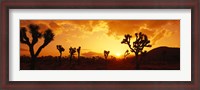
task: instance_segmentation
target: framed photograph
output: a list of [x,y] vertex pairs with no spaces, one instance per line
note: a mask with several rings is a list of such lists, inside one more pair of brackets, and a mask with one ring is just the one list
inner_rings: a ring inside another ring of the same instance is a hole
[[29,1],[15,1],[10,0],[1,2],[1,69],[1,89],[47,89],[87,89],[124,89],[165,90],[169,89],[176,90],[200,90],[199,83],[199,35],[199,0],[164,0],[160,1],[150,0],[122,0],[102,0],[92,1],[88,0],[84,1],[78,0],[57,1],[53,0],[48,1],[41,1],[37,0]]

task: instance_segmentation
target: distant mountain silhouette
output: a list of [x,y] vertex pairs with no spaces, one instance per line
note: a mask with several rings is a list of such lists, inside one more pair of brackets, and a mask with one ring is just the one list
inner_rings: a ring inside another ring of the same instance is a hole
[[[149,51],[149,52],[142,54],[141,53],[139,57],[140,61],[142,67],[143,65],[143,69],[151,69],[149,68],[155,69],[155,68],[151,66],[161,66],[159,67],[155,67],[158,69],[180,69],[180,48],[174,48],[168,47],[162,46],[164,47],[159,47]],[[149,66],[151,67],[148,67]]]

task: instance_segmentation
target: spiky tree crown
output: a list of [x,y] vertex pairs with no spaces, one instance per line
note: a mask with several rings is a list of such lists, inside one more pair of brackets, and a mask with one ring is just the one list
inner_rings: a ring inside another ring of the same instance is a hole
[[64,50],[65,52],[65,49],[61,46],[63,45],[57,45],[57,48],[61,54]]
[[150,41],[147,36],[147,35],[144,34],[140,32],[141,33],[135,33],[136,39],[133,43],[133,44],[131,47],[130,41],[132,37],[131,35],[127,34],[124,36],[124,38],[121,43],[123,44],[127,44],[131,50],[131,52],[140,53],[141,53],[144,47],[151,47],[150,42]]
[[110,52],[111,51],[108,51],[104,50],[104,54],[108,55]]
[[72,55],[76,52],[76,48],[74,48],[70,47],[69,49],[69,53]]

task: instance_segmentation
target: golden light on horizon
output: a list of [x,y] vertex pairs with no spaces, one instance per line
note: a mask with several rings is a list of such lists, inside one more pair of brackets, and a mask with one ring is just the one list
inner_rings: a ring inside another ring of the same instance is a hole
[[121,55],[121,53],[116,53],[115,56],[120,57]]
[[[144,48],[144,50],[148,51],[161,46],[174,47],[180,48],[180,20],[20,20],[20,27],[26,27],[28,30],[28,25],[31,24],[35,24],[39,25],[41,33],[42,31],[43,33],[46,29],[50,28],[53,32],[55,35],[54,40],[47,45],[47,46],[43,48],[39,56],[49,56],[47,55],[55,56],[59,56],[59,52],[56,47],[56,45],[62,45],[64,49],[66,50],[62,53],[64,57],[69,55],[69,48],[72,47],[78,48],[80,45],[81,49],[81,55],[84,56],[103,56],[103,51],[106,50],[110,51],[110,55],[112,55],[116,57],[122,57],[124,52],[127,50],[130,50],[128,46],[124,44],[121,44],[122,39],[123,39],[125,34],[131,34],[133,37],[131,41],[131,45],[135,38],[135,33],[140,32],[142,32],[147,35],[151,42],[152,46],[151,48]],[[30,56],[29,49],[27,45],[20,43],[20,55],[25,55]],[[35,52],[43,42],[43,39],[39,39],[37,44],[34,46]],[[28,37],[31,38],[31,35],[29,33]]]

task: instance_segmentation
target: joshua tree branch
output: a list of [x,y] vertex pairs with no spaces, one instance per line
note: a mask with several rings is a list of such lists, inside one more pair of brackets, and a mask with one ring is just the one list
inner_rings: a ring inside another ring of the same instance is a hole
[[25,27],[21,27],[23,28],[20,28],[20,42],[25,44],[30,45],[29,39],[26,34],[26,30],[27,31]]
[[131,42],[127,43],[129,47],[131,50],[131,52],[135,52],[135,50],[131,47],[130,43]]
[[30,42],[24,39],[25,38],[20,38],[20,42],[25,44],[30,45]]
[[35,57],[37,57],[41,51],[45,46],[43,45],[41,45],[38,49],[36,53],[35,52]]
[[33,38],[32,43],[32,45],[34,45],[38,42],[38,38]]

